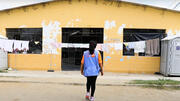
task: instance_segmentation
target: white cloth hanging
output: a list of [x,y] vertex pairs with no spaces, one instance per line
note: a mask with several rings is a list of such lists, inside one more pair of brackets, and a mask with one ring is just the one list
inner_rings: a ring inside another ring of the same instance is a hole
[[26,51],[29,50],[29,41],[22,41],[22,50],[26,49]]
[[4,42],[5,46],[4,44],[4,50],[7,52],[13,52],[13,45],[14,41],[12,40],[5,40]]
[[130,49],[134,49],[135,45],[135,42],[128,42],[128,45]]
[[5,40],[4,39],[0,39],[0,49],[4,50],[5,44]]
[[22,50],[22,41],[14,40],[14,51],[15,49]]
[[146,48],[145,41],[138,41],[140,42],[135,42],[135,46],[134,49],[135,53],[144,52],[145,52],[145,46]]

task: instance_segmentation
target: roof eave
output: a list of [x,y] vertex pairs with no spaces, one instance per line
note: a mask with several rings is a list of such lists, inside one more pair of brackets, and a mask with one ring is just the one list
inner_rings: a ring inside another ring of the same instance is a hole
[[[178,12],[179,14],[180,11],[175,9],[169,9],[167,8],[154,6],[150,5],[142,4],[134,2],[132,2],[124,0],[113,0],[111,1],[123,2],[137,5],[141,6],[145,6],[159,9],[167,10],[175,12]],[[61,1],[59,0],[54,0],[50,1],[46,1],[33,4],[26,5],[15,7],[10,8],[1,10],[0,11],[5,11],[19,8],[31,6],[40,4],[52,2],[57,1]]]

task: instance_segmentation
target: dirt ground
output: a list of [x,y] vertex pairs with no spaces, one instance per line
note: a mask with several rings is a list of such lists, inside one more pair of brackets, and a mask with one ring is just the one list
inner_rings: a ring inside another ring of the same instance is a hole
[[[0,85],[0,101],[87,101],[84,99],[85,91],[85,86],[79,85],[69,85],[55,84],[35,83],[27,83],[1,82]],[[149,88],[136,87],[124,86],[97,86],[95,95],[96,101],[179,101],[180,97],[180,90],[161,90]]]

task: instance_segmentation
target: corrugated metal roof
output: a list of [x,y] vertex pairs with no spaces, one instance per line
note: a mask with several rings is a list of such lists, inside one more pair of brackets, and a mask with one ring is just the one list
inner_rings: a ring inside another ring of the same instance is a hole
[[[177,11],[179,12],[180,10],[180,0],[118,0],[116,1],[121,1],[126,2],[133,3],[137,4],[150,6],[155,7],[167,9]],[[19,7],[31,5],[45,2],[54,1],[56,0],[0,0],[0,11],[8,9],[11,9]]]

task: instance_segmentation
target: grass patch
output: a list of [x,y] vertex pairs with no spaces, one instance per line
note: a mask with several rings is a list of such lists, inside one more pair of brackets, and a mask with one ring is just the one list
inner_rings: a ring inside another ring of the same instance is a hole
[[5,70],[0,70],[0,73],[7,73],[9,71]]
[[[142,87],[147,87],[161,89],[165,89],[166,88],[171,89],[175,89],[180,90],[180,87],[176,86],[179,85],[180,85],[180,81],[178,81],[167,79],[160,79],[156,80],[134,80],[128,84],[140,84],[145,85]],[[169,87],[165,86],[168,85],[169,85]]]
[[146,86],[141,86],[144,88],[151,88],[161,90],[180,90],[180,87],[174,86],[167,86],[169,87],[165,86],[156,86],[152,85],[148,85]]

